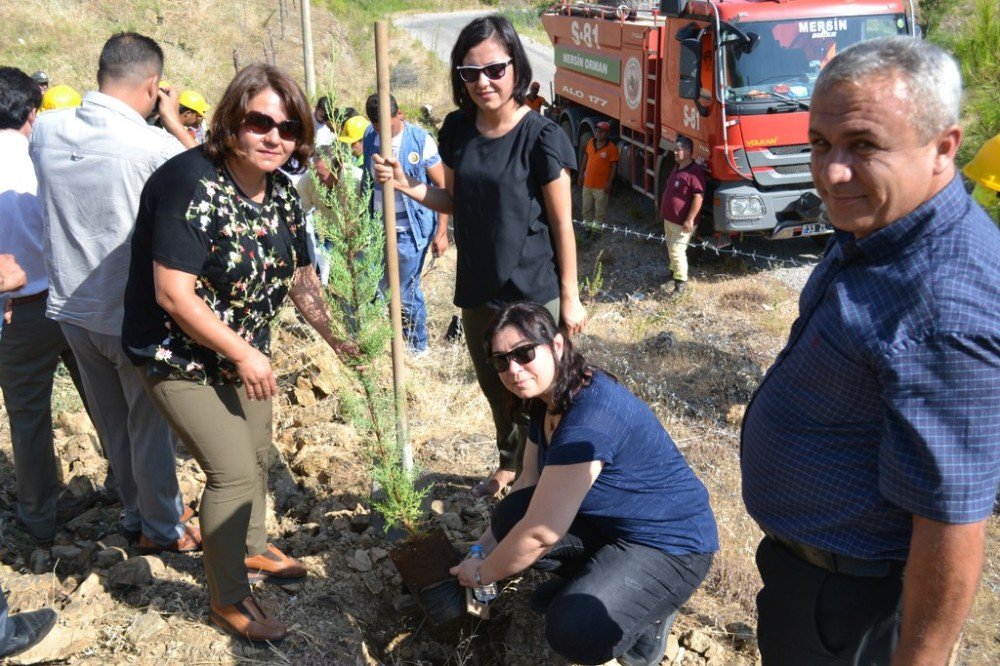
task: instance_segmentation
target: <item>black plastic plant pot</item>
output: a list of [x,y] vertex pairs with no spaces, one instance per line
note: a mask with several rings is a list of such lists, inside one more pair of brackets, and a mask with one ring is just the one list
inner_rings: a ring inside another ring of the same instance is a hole
[[417,600],[420,607],[435,624],[455,619],[465,611],[465,597],[463,589],[448,571],[460,562],[461,557],[439,526],[426,531],[415,534],[390,550],[390,557],[407,587]]

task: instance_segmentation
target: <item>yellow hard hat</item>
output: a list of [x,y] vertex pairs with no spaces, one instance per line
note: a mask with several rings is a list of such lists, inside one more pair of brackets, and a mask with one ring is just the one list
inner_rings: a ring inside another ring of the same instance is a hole
[[983,144],[975,156],[963,169],[963,173],[971,180],[994,191],[1000,191],[1000,133]]
[[371,124],[367,118],[358,115],[352,117],[345,121],[339,140],[349,145],[361,140],[364,136],[366,131]]
[[60,84],[49,88],[43,95],[41,106],[42,111],[80,106],[82,102],[82,99],[78,92],[71,87],[65,84]]
[[179,97],[179,104],[198,113],[200,116],[205,116],[210,107],[201,94],[193,90],[184,90]]

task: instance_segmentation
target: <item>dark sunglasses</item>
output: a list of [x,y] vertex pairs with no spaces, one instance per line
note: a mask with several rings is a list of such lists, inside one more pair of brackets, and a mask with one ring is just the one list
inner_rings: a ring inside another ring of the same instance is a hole
[[492,367],[499,373],[507,371],[512,359],[522,366],[526,365],[535,359],[537,343],[532,343],[514,349],[505,353],[491,354],[489,361]]
[[458,66],[456,69],[462,81],[466,83],[474,83],[478,81],[481,74],[485,74],[488,79],[493,80],[498,80],[505,76],[507,67],[514,61],[510,59],[504,62],[491,63],[480,67],[474,66]]
[[277,127],[280,138],[287,141],[297,141],[301,139],[302,129],[302,123],[296,120],[286,120],[279,123],[269,116],[260,112],[252,111],[246,114],[242,124],[251,132],[258,135],[264,135],[269,133],[273,128]]

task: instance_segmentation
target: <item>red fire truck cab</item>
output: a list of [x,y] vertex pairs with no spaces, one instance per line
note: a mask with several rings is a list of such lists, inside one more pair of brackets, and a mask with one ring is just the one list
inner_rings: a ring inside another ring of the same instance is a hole
[[816,78],[827,61],[853,43],[879,37],[916,34],[912,0],[664,0],[659,3],[567,3],[555,6],[543,13],[542,20],[554,47],[556,66],[554,116],[579,151],[584,150],[598,121],[610,121],[620,150],[619,175],[657,203],[674,162],[673,150],[679,134],[694,140],[694,155],[710,174],[710,197],[700,231],[728,234],[763,233],[777,239],[828,233],[831,229],[822,218],[809,171],[808,108]]

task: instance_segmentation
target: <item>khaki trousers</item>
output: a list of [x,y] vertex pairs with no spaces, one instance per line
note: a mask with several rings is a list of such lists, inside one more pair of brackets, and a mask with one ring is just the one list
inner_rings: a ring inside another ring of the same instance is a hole
[[205,386],[189,380],[150,378],[141,366],[137,371],[149,396],[206,474],[207,480],[200,506],[199,518],[203,542],[203,560],[212,601],[220,605],[235,604],[251,594],[244,558],[261,554],[267,550],[266,517],[267,473],[270,465],[272,401],[249,401],[244,388],[233,385]]
[[583,220],[587,225],[596,224],[604,224],[609,196],[602,188],[593,188],[583,187],[581,194],[582,214]]
[[[487,305],[474,308],[462,308],[462,316],[464,336],[480,387],[489,404],[496,429],[496,440],[499,453],[499,468],[520,473],[525,442],[527,436],[528,416],[522,409],[512,415],[507,413],[505,406],[505,398],[508,392],[502,383],[496,370],[489,364],[487,354],[483,346],[483,334],[498,310]],[[543,305],[558,322],[560,314],[560,300],[556,299]]]
[[682,226],[664,219],[664,230],[670,263],[670,270],[674,280],[684,282],[688,281],[688,264],[686,251],[694,231],[685,233]]

